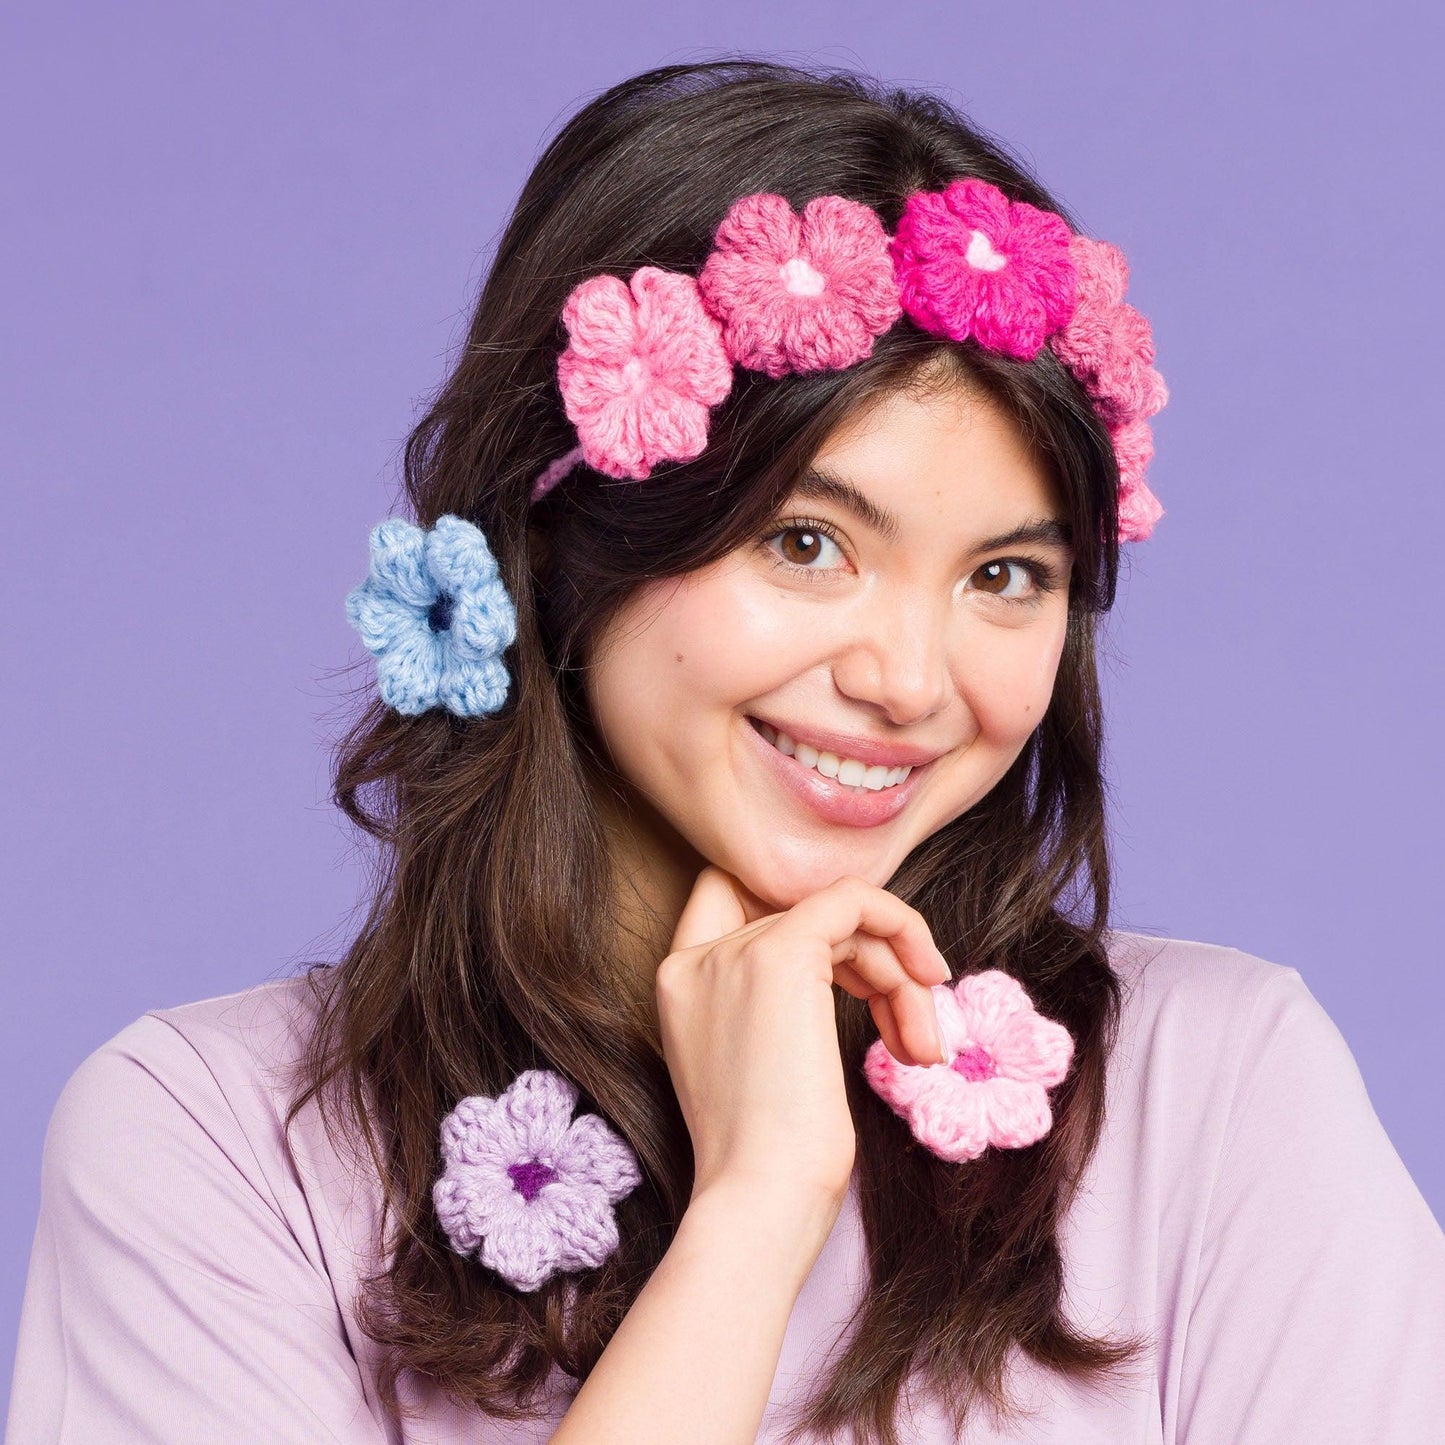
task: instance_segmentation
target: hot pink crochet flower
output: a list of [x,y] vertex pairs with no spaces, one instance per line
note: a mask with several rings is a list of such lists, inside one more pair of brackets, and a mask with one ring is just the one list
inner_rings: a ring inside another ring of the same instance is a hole
[[915,1138],[939,1157],[954,1163],[976,1158],[990,1145],[1008,1148],[1028,1146],[1048,1132],[1053,1121],[1045,1090],[1064,1079],[1073,1053],[1073,1040],[1064,1026],[1038,1015],[1021,984],[1008,973],[994,969],[963,976],[954,986],[936,985],[932,992],[950,1064],[902,1065],[879,1039],[865,1054],[863,1068],[870,1086],[908,1123]]
[[571,1115],[580,1093],[566,1077],[548,1068],[522,1071],[498,1098],[475,1094],[462,1099],[441,1123],[440,1140],[445,1169],[433,1187],[434,1206],[453,1249],[464,1256],[473,1254],[521,1290],[532,1292],[555,1273],[596,1267],[620,1245],[613,1207],[642,1182],[640,1166],[629,1144],[598,1114]]
[[1114,426],[1155,415],[1165,404],[1169,396],[1162,377],[1152,365],[1155,353],[1149,320],[1123,300],[1128,280],[1128,263],[1122,252],[1110,243],[1075,234],[1070,247],[1078,272],[1078,302],[1072,319],[1049,341],[1054,351],[1082,383],[1107,425]]
[[634,272],[629,286],[613,275],[597,275],[577,284],[561,311],[571,341],[558,360],[558,378],[566,413],[576,428],[583,458],[590,467],[616,478],[645,479],[660,460],[688,460],[700,454],[706,445],[709,409],[729,395],[733,368],[724,348],[719,324],[704,306],[694,278],[647,265]]
[[1074,310],[1077,280],[1076,265],[1070,253],[1070,229],[1062,217],[1023,202],[1012,202],[993,184],[974,178],[956,179],[942,192],[916,192],[909,196],[890,245],[903,308],[923,330],[957,340],[973,336],[982,346],[1022,359],[1032,359],[1052,332],[1067,323]]
[[1118,500],[1119,523],[1118,536],[1121,543],[1147,539],[1165,510],[1145,482],[1145,471],[1154,454],[1152,430],[1147,420],[1138,419],[1111,430],[1120,476]]
[[735,201],[716,232],[713,249],[697,279],[706,304],[723,323],[725,345],[735,362],[776,379],[787,373],[844,368],[871,355],[874,339],[890,328],[901,314],[885,228],[873,208],[833,194],[809,200],[800,219],[784,196],[757,192]]

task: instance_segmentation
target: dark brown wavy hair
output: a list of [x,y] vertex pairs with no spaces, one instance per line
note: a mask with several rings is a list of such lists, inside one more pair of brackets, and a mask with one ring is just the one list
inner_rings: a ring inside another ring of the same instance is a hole
[[[1110,1385],[1145,1342],[1086,1336],[1066,1318],[1058,1229],[1098,1140],[1122,990],[1104,948],[1110,893],[1095,626],[1116,595],[1117,470],[1108,436],[1076,381],[1046,347],[1026,363],[926,335],[902,319],[851,369],[773,379],[740,370],[696,460],[663,466],[642,486],[579,467],[534,508],[528,502],[534,474],[576,443],[555,385],[563,300],[581,278],[650,264],[695,275],[732,200],[765,189],[801,206],[822,193],[870,204],[892,231],[908,193],[972,176],[1070,219],[1022,165],[945,100],[862,77],[737,56],[651,70],[610,88],[571,118],[541,154],[499,242],[460,356],[404,447],[405,499],[420,526],[454,512],[484,529],[518,613],[508,701],[491,716],[397,715],[373,696],[335,749],[333,798],[369,839],[374,871],[363,923],[338,964],[311,966],[317,1014],[286,1123],[314,1096],[336,1142],[381,1179],[383,1241],[356,1305],[362,1327],[383,1349],[379,1396],[396,1415],[400,1372],[414,1370],[483,1415],[517,1420],[536,1414],[549,1383],[575,1395],[671,1242],[692,1192],[692,1148],[663,1057],[656,1013],[619,986],[621,919],[602,808],[604,789],[623,788],[593,728],[580,686],[594,638],[639,585],[702,567],[761,535],[832,428],[887,391],[945,386],[984,392],[1006,407],[1051,475],[1075,544],[1066,640],[1050,705],[1018,759],[986,797],[914,849],[886,886],[922,913],[956,972],[1006,968],[1076,1041],[1071,1073],[1052,1093],[1053,1128],[1031,1147],[990,1151],[963,1167],[933,1157],[867,1086],[860,1063],[876,1033],[866,1003],[836,989],[836,1018],[858,1141],[856,1176],[870,1275],[850,1339],[802,1409],[793,1432],[896,1442],[895,1414],[910,1375],[938,1392],[961,1434],[975,1407],[1013,1413],[1005,1364],[1014,1349],[1074,1381]],[[601,1266],[524,1293],[449,1247],[432,1208],[440,1121],[463,1095],[496,1094],[532,1066],[559,1070],[635,1149],[645,1181],[617,1207],[621,1247]]]

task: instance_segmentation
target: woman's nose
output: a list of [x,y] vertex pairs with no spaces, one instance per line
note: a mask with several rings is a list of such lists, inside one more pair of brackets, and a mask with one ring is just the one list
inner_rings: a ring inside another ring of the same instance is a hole
[[945,707],[952,684],[949,667],[949,618],[947,606],[922,601],[916,597],[899,599],[892,606],[874,597],[853,617],[851,634],[839,651],[834,664],[834,682],[846,696],[878,706],[894,723],[906,724]]

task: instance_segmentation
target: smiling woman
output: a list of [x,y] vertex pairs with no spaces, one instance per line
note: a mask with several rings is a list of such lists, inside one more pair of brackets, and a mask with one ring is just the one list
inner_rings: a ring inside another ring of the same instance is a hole
[[368,916],[343,958],[298,977],[144,1016],[84,1061],[55,1108],[16,1372],[9,1441],[689,1441],[1150,1442],[1425,1441],[1445,1417],[1445,1240],[1376,1118],[1347,1045],[1296,971],[1226,947],[1114,930],[1095,629],[1114,599],[1121,544],[1145,541],[1164,511],[1144,479],[1165,388],[1118,249],[1085,235],[1022,166],[937,97],[755,60],[650,70],[587,104],[545,148],[501,239],[459,360],[405,449],[409,511],[373,529],[369,573],[346,601],[380,685],[336,753],[335,800],[379,845]]
[[[1066,634],[1070,558],[1054,482],[1003,407],[956,374],[920,378],[930,385],[886,393],[835,431],[757,540],[683,576],[639,587],[602,632],[585,667],[587,704],[612,761],[638,798],[617,841],[630,873],[651,885],[646,912],[664,923],[678,917],[700,869],[711,860],[775,909],[785,909],[847,873],[885,886],[917,846],[975,805],[1013,766],[1048,707]],[[659,934],[642,955],[649,978],[669,939]],[[1003,549],[1040,534],[1057,538],[1011,555]]]

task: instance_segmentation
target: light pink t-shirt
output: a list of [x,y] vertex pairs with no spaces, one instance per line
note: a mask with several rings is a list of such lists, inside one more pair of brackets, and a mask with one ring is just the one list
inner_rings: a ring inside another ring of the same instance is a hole
[[[1377,1118],[1346,1041],[1296,972],[1230,948],[1116,932],[1108,943],[1129,994],[1109,1084],[1106,1134],[1063,1232],[1069,1311],[1076,1323],[1097,1334],[1149,1330],[1157,1344],[1132,1385],[1090,1395],[1026,1365],[1015,1382],[1036,1412],[1030,1423],[1000,1436],[980,1416],[967,1439],[1061,1445],[1323,1445],[1327,1442],[1416,1445],[1445,1440],[1445,1237]],[[184,1445],[545,1441],[549,1424],[512,1425],[457,1410],[410,1375],[402,1379],[423,1417],[400,1431],[384,1423],[369,1380],[374,1348],[355,1326],[351,1304],[378,1205],[375,1181],[346,1172],[309,1105],[293,1134],[296,1162],[282,1150],[283,1092],[270,1070],[294,1057],[308,1007],[302,982],[290,978],[140,1017],[83,1061],[60,1093],[45,1141],[40,1213],[26,1290],[6,1439],[9,1445],[104,1445],[125,1440]],[[860,1224],[851,1192],[792,1314],[759,1441],[772,1442],[843,1325],[864,1278]],[[929,1443],[954,1440],[925,1394],[903,1438]]]

